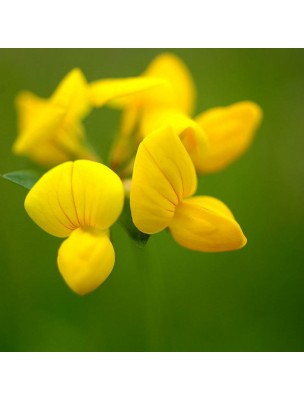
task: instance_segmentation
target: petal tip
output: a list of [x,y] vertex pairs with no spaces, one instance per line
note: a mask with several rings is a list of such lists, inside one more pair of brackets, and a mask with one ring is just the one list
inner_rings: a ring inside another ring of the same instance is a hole
[[80,228],[72,233],[69,238],[65,240],[59,248],[57,260],[59,271],[66,283],[72,291],[81,296],[88,294],[98,288],[109,276],[113,269],[115,261],[115,252],[107,233],[91,230],[84,230]]

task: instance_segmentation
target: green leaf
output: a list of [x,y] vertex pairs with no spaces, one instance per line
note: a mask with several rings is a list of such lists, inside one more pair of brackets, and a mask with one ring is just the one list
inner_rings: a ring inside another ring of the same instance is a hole
[[120,217],[118,221],[126,230],[131,238],[135,241],[138,246],[142,248],[146,245],[150,235],[143,233],[137,229],[132,220],[130,208],[130,203],[128,199],[125,199],[124,207]]
[[23,170],[21,171],[17,171],[6,173],[1,175],[3,178],[12,182],[28,189],[31,189],[36,182],[38,181],[42,174],[36,171],[32,170]]

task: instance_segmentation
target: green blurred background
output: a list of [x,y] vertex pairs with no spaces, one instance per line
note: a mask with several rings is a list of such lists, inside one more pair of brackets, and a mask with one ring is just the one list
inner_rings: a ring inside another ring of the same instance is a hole
[[[263,123],[250,150],[227,170],[200,179],[199,192],[220,198],[231,208],[248,238],[248,244],[243,250],[220,254],[195,253],[178,246],[167,232],[153,236],[144,250],[137,248],[120,226],[116,225],[112,233],[117,258],[113,273],[99,289],[85,297],[78,297],[69,290],[58,273],[56,262],[57,251],[61,241],[45,233],[30,220],[22,207],[27,190],[0,179],[0,351],[303,351],[304,347],[304,259],[303,255],[304,195],[303,179],[304,121],[304,50],[185,49],[172,51],[183,59],[193,74],[198,90],[197,111],[242,100],[254,100],[265,110]],[[63,76],[74,67],[81,67],[89,81],[100,78],[135,76],[143,71],[152,58],[163,50],[152,49],[58,50],[0,50],[0,173],[28,167],[27,160],[12,156],[10,148],[16,136],[16,117],[14,99],[18,91],[26,89],[45,97],[49,96]],[[94,111],[85,122],[89,139],[105,159],[119,122],[119,112],[105,108]]]

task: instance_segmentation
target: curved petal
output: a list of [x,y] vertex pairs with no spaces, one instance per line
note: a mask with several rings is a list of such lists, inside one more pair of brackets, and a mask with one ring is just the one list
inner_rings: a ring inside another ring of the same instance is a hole
[[225,204],[214,198],[206,196],[198,196],[182,201],[176,209],[173,220],[170,224],[169,228],[175,240],[181,245],[192,250],[208,252],[220,252],[238,249],[244,246],[247,241],[239,225],[235,220],[231,212]]
[[199,161],[208,153],[208,139],[205,133],[198,123],[180,111],[173,109],[163,109],[155,108],[153,109],[149,109],[144,113],[141,124],[141,132],[142,136],[146,136],[155,130],[163,126],[169,126],[173,132],[179,135],[195,166],[197,158]]
[[133,78],[110,79],[105,79],[99,80],[94,82],[89,85],[89,95],[91,104],[95,107],[100,107],[113,100],[118,98],[118,100],[110,104],[114,106],[121,107],[134,98],[129,95],[132,95],[160,85],[161,86],[165,84],[164,80],[152,77],[131,77]]
[[249,101],[244,101],[225,107],[213,108],[199,115],[196,119],[197,123],[202,127],[208,136],[209,144],[207,156],[196,160],[196,168],[201,172],[215,172],[229,165],[244,153],[250,145],[262,118],[262,109],[256,104]]
[[188,69],[181,59],[173,54],[167,53],[163,53],[153,59],[142,76],[136,79],[156,79],[160,84],[145,88],[150,90],[144,90],[137,94],[134,90],[132,96],[124,97],[115,100],[110,104],[121,108],[130,106],[136,104],[138,109],[143,109],[150,106],[173,107],[187,114],[192,114],[196,95],[194,82]]
[[[144,74],[146,76],[155,77],[167,80],[170,84],[173,92],[173,102],[171,106],[187,114],[192,114],[196,96],[195,86],[191,75],[187,67],[181,59],[175,55],[170,53],[163,53],[154,58],[148,67]],[[167,94],[160,89],[154,90],[153,96],[155,100],[160,99],[164,101],[163,97]]]
[[78,227],[91,227],[103,230],[108,229],[116,220],[122,210],[124,195],[122,182],[118,176],[106,166],[92,161],[83,160],[79,160],[74,162],[67,162],[60,165],[47,172],[33,187],[28,194],[25,200],[25,208],[30,217],[43,229],[54,236],[63,237],[69,236],[72,231]]
[[[183,131],[180,136],[183,143],[196,169],[202,159],[204,159],[208,153],[209,147],[209,141],[207,136],[204,131],[198,126],[198,123],[196,127],[190,127]],[[199,130],[197,126],[200,128]]]
[[179,135],[188,128],[192,128],[193,130],[202,131],[202,130],[198,124],[184,113],[176,109],[172,108],[148,107],[144,112],[140,126],[140,130],[143,137],[147,136],[155,130],[160,128],[163,126],[169,126],[173,132]]
[[72,162],[67,162],[52,169],[42,176],[29,192],[25,200],[25,209],[29,215],[40,228],[55,236],[62,237],[66,237],[79,225],[72,196],[71,179],[73,164]]
[[133,221],[137,228],[143,232],[151,234],[156,233],[166,228],[173,217],[175,209],[178,203],[185,197],[191,196],[195,192],[197,182],[194,167],[189,156],[186,151],[178,136],[167,127],[163,127],[158,131],[151,134],[144,139],[140,145],[137,154],[134,165],[130,197],[131,210]]
[[122,211],[124,199],[124,188],[121,179],[109,168],[102,164],[90,161],[82,160],[78,160],[73,163],[74,166],[72,176],[72,181],[73,193],[76,209],[82,226],[88,226],[104,230],[109,228],[117,219]]
[[80,295],[84,295],[94,290],[106,280],[113,268],[115,260],[115,253],[111,241],[106,233],[97,231],[84,230],[80,228],[75,230],[62,244],[59,249],[57,261],[59,270],[67,285],[75,292]]
[[69,121],[74,122],[74,120],[80,120],[86,116],[90,110],[88,86],[85,76],[79,68],[75,68],[68,73],[60,83],[53,94],[50,99],[51,102],[66,109],[66,119]]

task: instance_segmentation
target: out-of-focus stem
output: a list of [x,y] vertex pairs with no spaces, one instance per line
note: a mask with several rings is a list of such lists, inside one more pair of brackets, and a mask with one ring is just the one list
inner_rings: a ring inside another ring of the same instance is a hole
[[148,248],[135,248],[137,266],[137,270],[140,278],[139,281],[142,287],[144,320],[147,342],[147,351],[160,351],[162,346],[163,337],[162,326],[163,319],[162,306],[163,306],[161,293],[163,288],[160,272],[157,268],[153,268],[149,261]]

